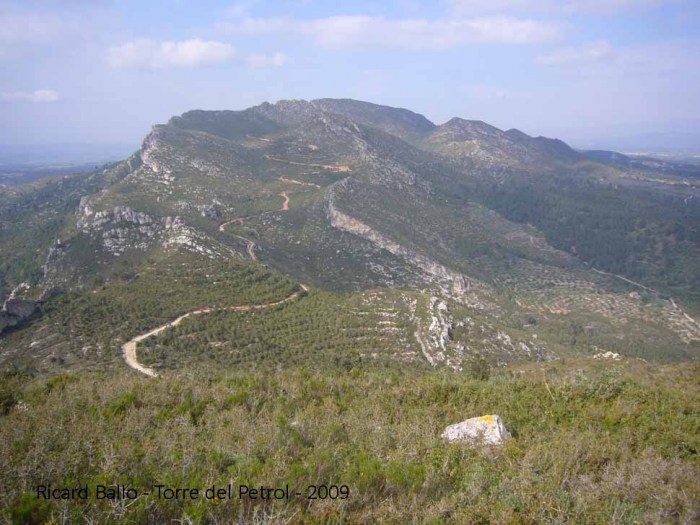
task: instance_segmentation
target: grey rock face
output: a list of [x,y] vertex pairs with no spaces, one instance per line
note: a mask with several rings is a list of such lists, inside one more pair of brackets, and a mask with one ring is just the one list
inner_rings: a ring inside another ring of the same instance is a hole
[[55,296],[63,292],[63,289],[57,287],[45,289],[41,294],[38,300],[20,299],[16,298],[17,292],[23,288],[28,290],[29,286],[25,283],[21,283],[8,297],[0,310],[0,334],[6,328],[17,325],[30,317],[36,312],[40,305]]
[[0,311],[0,333],[2,333],[5,328],[16,325],[17,323],[17,319],[9,314]]
[[201,215],[206,218],[213,219],[220,218],[221,214],[220,210],[214,205],[210,205],[208,206],[204,206],[201,210]]
[[38,302],[29,300],[21,300],[9,298],[5,302],[1,311],[0,312],[0,333],[6,328],[17,325],[18,324],[32,315],[36,310],[38,306]]
[[473,292],[488,293],[488,287],[484,284],[452,270],[426,256],[406,248],[351,216],[339,210],[336,201],[336,190],[341,185],[335,185],[329,194],[327,204],[327,215],[331,225],[337,229],[359,236],[365,239],[395,255],[400,256],[423,273],[426,281],[434,284],[446,296],[476,308],[484,308],[484,304],[477,299]]

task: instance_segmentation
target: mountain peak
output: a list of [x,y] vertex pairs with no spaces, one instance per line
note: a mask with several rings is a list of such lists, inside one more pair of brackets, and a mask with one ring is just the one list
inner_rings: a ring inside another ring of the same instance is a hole
[[350,99],[334,99],[326,98],[311,101],[314,105],[323,111],[342,115],[354,121],[367,126],[374,127],[395,135],[405,140],[412,141],[425,136],[436,128],[435,124],[422,115],[406,109],[387,106]]
[[504,133],[508,138],[517,142],[521,141],[526,140],[532,139],[532,137],[521,131],[515,128],[511,128]]
[[478,120],[466,120],[455,116],[440,127],[451,131],[458,137],[463,140],[480,138],[484,136],[495,137],[499,137],[504,134],[501,130],[482,121]]

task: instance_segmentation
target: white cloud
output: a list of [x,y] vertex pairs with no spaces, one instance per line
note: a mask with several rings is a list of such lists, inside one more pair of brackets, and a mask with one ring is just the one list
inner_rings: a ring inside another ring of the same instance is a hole
[[541,0],[537,1],[533,0],[450,0],[449,4],[453,12],[468,16],[479,15],[487,13],[508,13],[528,11],[531,12],[549,8],[549,2],[546,0]]
[[221,25],[223,30],[232,34],[254,35],[282,33],[309,37],[318,45],[331,48],[413,50],[443,50],[476,43],[521,44],[548,41],[559,37],[559,29],[555,25],[541,21],[502,16],[427,20],[423,19],[386,19],[382,17],[356,15],[358,16],[333,16],[321,19],[305,20],[282,18],[245,18]]
[[247,62],[250,67],[259,68],[280,67],[288,63],[289,57],[282,53],[277,52],[271,55],[257,54],[248,55]]
[[535,62],[544,65],[571,65],[600,62],[613,58],[614,54],[612,47],[607,41],[598,41],[581,46],[563,49],[554,52],[550,54],[538,57]]
[[54,102],[60,99],[57,91],[46,89],[41,89],[30,92],[24,92],[20,91],[14,92],[0,92],[0,101],[5,102],[24,102],[37,103]]
[[670,3],[674,0],[570,0],[564,3],[564,10],[576,13],[598,13],[609,14],[628,11],[642,10],[658,6],[666,3]]
[[235,49],[231,45],[220,42],[195,39],[180,41],[165,41],[159,42],[147,39],[137,39],[118,46],[112,47],[108,50],[107,61],[112,67],[130,69],[192,68],[226,62],[235,57]]
[[465,16],[479,15],[489,13],[532,13],[553,12],[576,13],[593,13],[610,14],[651,8],[666,3],[670,3],[675,0],[450,0],[449,4],[453,12]]

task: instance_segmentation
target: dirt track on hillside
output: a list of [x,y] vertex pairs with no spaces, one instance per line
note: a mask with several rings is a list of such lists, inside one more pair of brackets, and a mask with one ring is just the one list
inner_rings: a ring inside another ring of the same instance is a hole
[[139,363],[137,357],[137,346],[139,342],[156,335],[170,328],[175,327],[180,324],[183,320],[191,316],[204,314],[216,311],[249,311],[263,309],[286,303],[297,299],[302,292],[309,291],[305,285],[300,284],[302,290],[298,290],[282,300],[270,303],[250,305],[242,305],[218,308],[210,307],[201,308],[184,314],[171,321],[140,335],[133,338],[122,346],[123,353],[126,364],[133,369],[150,377],[158,377],[158,375],[154,370]]
[[[138,342],[158,334],[169,328],[177,326],[183,320],[194,315],[199,315],[216,311],[247,311],[266,308],[288,302],[297,298],[301,292],[297,291],[286,298],[277,302],[255,305],[244,305],[220,308],[207,307],[191,311],[163,325],[143,334],[136,336],[122,346],[123,356],[128,366],[150,377],[157,377],[157,373],[153,369],[143,366],[138,362],[136,350]],[[233,234],[229,234],[246,242],[248,255],[254,262],[258,261],[255,251],[256,244],[247,238]],[[289,211],[289,196],[290,190],[284,190],[279,195],[284,199],[280,211]],[[219,231],[224,232],[227,225],[243,221],[246,217],[238,217],[220,224]],[[285,182],[295,183],[305,185],[309,184],[294,180],[280,178]],[[309,291],[305,285],[300,284],[303,291]]]
[[[247,243],[247,252],[252,261],[258,261],[255,251],[256,244],[252,241],[244,237],[233,234],[229,234]],[[279,211],[289,211],[289,204],[290,200],[289,195],[293,191],[289,190],[284,190],[279,194],[283,199],[282,205]],[[225,222],[219,225],[219,232],[225,232],[225,227],[230,224],[243,222],[243,220],[251,217],[238,217]],[[281,176],[280,180],[285,182],[320,188],[321,187],[314,184],[306,183],[292,179],[286,179]]]
[[283,202],[282,206],[281,211],[288,211],[289,209],[289,198],[288,194],[291,192],[288,190],[284,190],[286,191],[282,191],[279,195],[284,199]]
[[314,183],[310,183],[301,181],[295,179],[291,179],[284,177],[279,177],[279,180],[283,182],[288,183],[304,186],[313,187],[320,190],[321,186],[319,185]]
[[279,158],[269,155],[265,155],[265,157],[276,162],[285,163],[285,164],[317,168],[325,169],[330,171],[339,172],[350,172],[352,171],[350,167],[346,165],[329,165],[325,164],[305,163],[300,162],[296,161],[292,161]]
[[[256,245],[255,242],[244,237],[234,234],[229,234],[234,237],[239,239],[245,242],[247,247],[247,252],[251,260],[255,262],[259,262],[255,252]],[[219,226],[219,231],[224,232],[227,225],[238,222],[242,222],[244,218],[243,217],[239,217],[223,223]]]

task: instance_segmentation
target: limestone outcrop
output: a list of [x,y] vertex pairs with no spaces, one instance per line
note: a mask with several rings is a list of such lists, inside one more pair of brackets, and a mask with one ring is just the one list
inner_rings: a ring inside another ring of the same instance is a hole
[[26,299],[20,299],[16,297],[18,291],[29,288],[26,283],[22,283],[8,296],[0,310],[0,334],[6,328],[15,326],[32,316],[39,306],[54,296],[64,291],[59,288],[50,288],[44,290],[38,300]]
[[486,415],[479,417],[471,418],[461,422],[448,426],[441,435],[450,442],[479,444],[492,445],[501,445],[512,436],[507,430],[499,415]]
[[598,353],[592,357],[594,358],[592,359],[601,360],[612,360],[614,361],[621,360],[621,355],[617,353],[609,351]]
[[7,328],[18,324],[32,315],[38,306],[38,301],[15,299],[7,299],[0,311],[0,332]]

